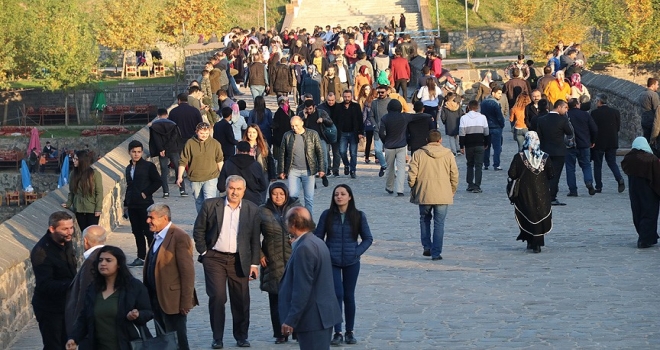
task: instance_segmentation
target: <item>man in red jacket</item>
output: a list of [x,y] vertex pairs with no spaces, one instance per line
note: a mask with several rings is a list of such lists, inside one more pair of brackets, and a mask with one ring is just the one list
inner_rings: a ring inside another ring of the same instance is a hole
[[399,92],[399,89],[401,89],[402,93],[401,95],[407,100],[408,97],[407,92],[408,83],[409,83],[411,75],[409,63],[406,59],[402,57],[402,53],[398,47],[395,51],[395,56],[391,62],[391,73],[394,84],[395,91]]

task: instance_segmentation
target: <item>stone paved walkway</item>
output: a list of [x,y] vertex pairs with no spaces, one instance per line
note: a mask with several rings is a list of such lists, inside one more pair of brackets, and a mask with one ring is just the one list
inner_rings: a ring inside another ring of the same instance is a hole
[[[554,227],[541,254],[533,254],[525,249],[525,243],[514,241],[518,233],[512,209],[505,195],[506,171],[484,171],[483,194],[466,193],[464,157],[458,157],[461,183],[447,218],[442,262],[421,256],[417,206],[410,204],[408,198],[388,195],[384,189],[384,178],[378,178],[378,166],[359,162],[356,180],[343,176],[330,180],[330,187],[324,189],[319,180],[315,198],[315,218],[329,206],[333,186],[345,182],[353,188],[358,208],[366,212],[375,241],[363,258],[357,293],[356,345],[339,347],[345,349],[654,349],[660,348],[660,311],[657,306],[660,286],[656,268],[660,265],[660,249],[636,250],[636,234],[632,224],[627,193],[616,193],[616,183],[608,170],[604,170],[604,193],[590,197],[583,186],[579,190],[580,197],[568,199],[564,172],[560,185],[560,200],[568,204],[564,207],[554,207]],[[257,281],[252,283],[250,340],[254,349],[296,349],[296,343],[274,345],[271,335],[267,295],[259,290]],[[192,349],[209,349],[211,340],[202,267],[196,263],[196,289],[202,303],[189,314],[188,329]],[[195,217],[192,197],[184,198],[173,196],[166,200],[173,210],[173,221],[190,233]],[[122,247],[131,261],[135,256],[133,239],[125,223],[111,235],[108,243]],[[34,321],[9,349],[38,349],[41,345],[38,329]],[[516,144],[509,133],[505,133],[502,168],[508,169]],[[226,329],[225,348],[235,348],[230,329]]]

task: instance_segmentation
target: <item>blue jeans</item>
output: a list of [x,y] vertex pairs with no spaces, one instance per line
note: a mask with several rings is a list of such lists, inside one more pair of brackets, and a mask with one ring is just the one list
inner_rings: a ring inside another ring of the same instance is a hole
[[[358,137],[355,132],[341,132],[340,142],[339,149],[343,162],[344,166],[349,166],[351,172],[356,172],[357,158]],[[349,162],[347,152],[350,143],[350,164]]]
[[290,197],[296,197],[300,198],[299,193],[301,186],[303,191],[304,199],[304,205],[313,216],[314,187],[315,183],[314,174],[310,175],[309,170],[292,169],[289,170],[288,179],[288,185],[290,193]]
[[[176,152],[172,152],[164,157],[159,156],[159,161],[161,172],[161,179],[162,183],[163,193],[169,193],[169,186],[168,182],[169,174],[169,167],[170,161],[175,167],[175,178],[178,178],[178,167],[180,156],[180,154]],[[178,191],[185,191],[185,181],[182,181]]]
[[500,167],[500,157],[502,149],[502,128],[496,128],[490,129],[489,127],[490,141],[490,145],[485,149],[484,154],[484,158],[483,165],[486,167],[490,166],[490,155],[491,147],[493,150],[493,167]]
[[209,180],[201,182],[191,182],[191,185],[196,208],[197,212],[201,210],[204,200],[217,197],[217,185],[218,179],[214,178]]
[[[444,229],[444,223],[449,205],[419,205],[420,219],[421,242],[425,250],[430,249],[432,257],[438,257],[442,252]],[[432,238],[431,237],[431,228],[430,226],[431,218],[433,218],[434,224]]]
[[593,182],[592,171],[590,159],[590,148],[573,148],[567,149],[567,153],[565,158],[566,174],[567,184],[571,193],[577,193],[576,177],[575,173],[576,169],[576,160],[582,170],[585,184],[590,186]]
[[251,85],[250,87],[250,91],[253,99],[258,96],[263,96],[265,91],[265,86],[257,85]]
[[[345,328],[346,332],[350,332],[354,330],[354,325],[356,309],[355,298],[355,289],[360,269],[360,261],[352,265],[343,267],[336,266],[332,266],[335,291],[341,313],[343,307],[345,314],[345,320],[346,324]],[[335,325],[335,332],[342,332],[341,322]]]
[[603,150],[592,149],[593,159],[594,162],[593,169],[595,184],[596,189],[602,189],[602,175],[603,155],[605,159],[607,164],[615,178],[617,182],[623,179],[620,170],[616,161],[616,153],[617,149],[613,149]]
[[375,156],[377,159],[381,167],[385,168],[388,166],[387,165],[383,150],[383,144],[380,138],[375,138],[374,141],[374,150]]

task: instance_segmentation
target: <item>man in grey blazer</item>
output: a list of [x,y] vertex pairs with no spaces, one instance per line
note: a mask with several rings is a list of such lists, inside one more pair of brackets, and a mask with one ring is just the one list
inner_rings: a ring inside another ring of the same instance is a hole
[[333,326],[342,320],[341,314],[334,291],[334,285],[330,255],[326,244],[313,234],[315,225],[308,210],[302,207],[291,208],[286,215],[287,228],[295,240],[292,244],[292,253],[281,281],[279,292],[279,312],[280,318],[283,322],[281,331],[286,337],[296,331],[301,350],[324,350],[329,349]]
[[248,336],[250,304],[249,281],[257,278],[260,258],[260,224],[259,207],[251,202],[242,200],[246,189],[246,182],[241,176],[233,175],[226,179],[227,196],[223,198],[213,198],[205,200],[195,222],[193,232],[196,250],[200,253],[199,261],[203,264],[207,294],[209,298],[210,321],[213,334],[212,349],[222,349],[225,319],[226,290],[228,286],[233,323],[233,334],[239,347],[250,347]]

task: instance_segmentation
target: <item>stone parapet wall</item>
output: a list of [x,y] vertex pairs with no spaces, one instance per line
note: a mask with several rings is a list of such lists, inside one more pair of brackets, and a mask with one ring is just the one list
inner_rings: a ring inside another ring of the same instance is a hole
[[[0,275],[0,348],[6,349],[11,342],[33,316],[31,303],[35,282],[33,271],[29,258],[30,251],[36,242],[46,233],[49,214],[62,209],[60,204],[65,201],[68,194],[68,185],[64,188],[52,191],[45,197],[37,201],[10,219],[0,224],[0,242]],[[148,129],[145,127],[108,153],[93,165],[102,173],[104,191],[103,210],[99,224],[109,231],[117,226],[123,213],[122,196],[126,184],[124,175],[125,167],[130,161],[126,146],[132,140],[138,140],[147,146],[148,142]],[[74,240],[78,255],[82,255],[81,233],[76,229]]]

